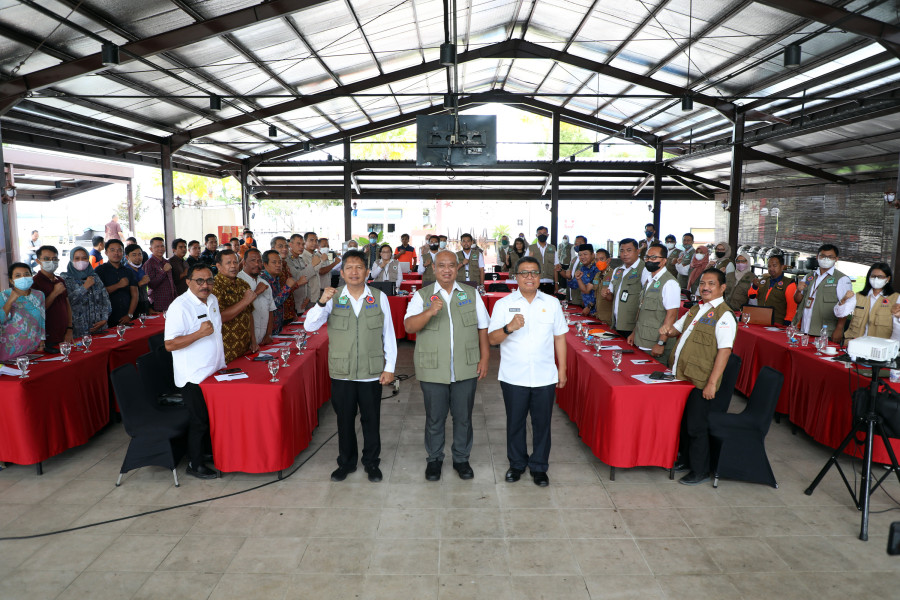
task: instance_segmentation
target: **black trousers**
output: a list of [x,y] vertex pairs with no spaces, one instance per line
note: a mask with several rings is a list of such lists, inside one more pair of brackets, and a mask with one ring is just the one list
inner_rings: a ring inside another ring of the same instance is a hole
[[337,417],[339,452],[337,462],[340,467],[356,467],[358,459],[358,447],[355,424],[357,412],[359,411],[364,443],[361,462],[366,467],[377,467],[380,462],[380,410],[382,387],[379,381],[364,382],[332,379],[331,397],[332,405]]
[[[555,384],[537,387],[519,386],[500,381],[507,415],[507,453],[510,467],[523,470],[527,465],[532,472],[544,472],[548,471],[551,442],[551,419],[555,396]],[[532,454],[528,456],[526,438],[526,418],[530,412],[532,427]]]
[[196,467],[203,463],[203,455],[211,446],[209,438],[209,418],[206,403],[201,389],[199,385],[188,382],[183,388],[179,388],[189,415],[188,444],[188,457],[191,464]]
[[686,463],[693,472],[699,474],[706,474],[710,471],[708,420],[710,401],[703,398],[702,390],[695,387],[690,393],[686,403],[681,425],[680,449],[682,461]]

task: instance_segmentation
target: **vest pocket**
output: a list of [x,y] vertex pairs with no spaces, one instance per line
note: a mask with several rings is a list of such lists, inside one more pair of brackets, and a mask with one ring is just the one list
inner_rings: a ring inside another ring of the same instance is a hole
[[372,315],[367,318],[368,328],[371,329],[382,329],[384,324],[384,313],[377,315]]
[[329,316],[328,323],[328,327],[333,329],[338,330],[344,331],[349,329],[349,317],[342,315],[336,315],[333,313]]
[[473,308],[470,310],[462,312],[462,317],[463,325],[467,326],[472,326],[477,325],[477,315],[473,304]]
[[414,354],[414,364],[416,368],[429,369],[438,369],[438,352],[419,351],[417,350]]
[[383,356],[379,354],[374,354],[369,356],[369,371],[372,373],[379,373],[384,371],[385,361]]
[[349,352],[342,352],[331,349],[328,357],[329,365],[329,369],[332,374],[345,374],[349,373]]
[[473,344],[468,344],[466,347],[466,363],[471,365],[472,364],[477,364],[480,360],[480,347],[477,342]]

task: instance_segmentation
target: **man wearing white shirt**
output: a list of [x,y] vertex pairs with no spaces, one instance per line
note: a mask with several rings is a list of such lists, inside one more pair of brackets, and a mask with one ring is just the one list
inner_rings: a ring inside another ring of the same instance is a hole
[[484,281],[484,271],[485,265],[483,252],[477,247],[473,248],[473,237],[468,233],[463,233],[460,238],[462,249],[456,253],[458,262],[458,271],[456,279],[461,282],[471,282],[472,285],[481,285]]
[[680,459],[675,465],[675,470],[691,469],[679,482],[686,485],[697,485],[709,479],[709,444],[708,425],[709,403],[716,395],[733,346],[736,330],[736,322],[733,314],[723,297],[726,287],[726,274],[720,270],[709,267],[701,275],[697,290],[703,302],[694,306],[672,326],[660,326],[659,335],[663,340],[680,336],[674,355],[671,359],[671,369],[677,379],[692,382],[695,387],[688,396],[682,420],[680,442]]
[[631,335],[636,323],[641,291],[649,276],[639,255],[638,242],[630,237],[619,241],[619,257],[624,264],[616,268],[609,283],[604,292],[605,298],[613,303],[613,326],[618,334],[626,338]]
[[[277,308],[274,301],[271,286],[267,284],[265,288],[252,303],[253,311],[252,317],[253,321],[253,333],[259,347],[273,342],[271,336],[274,324],[273,313]],[[268,283],[260,277],[263,266],[261,252],[256,248],[251,247],[245,251],[242,270],[236,276],[248,283],[251,290],[258,290],[260,283]]]
[[338,467],[331,475],[331,481],[342,481],[357,468],[358,448],[355,427],[356,414],[359,409],[364,441],[361,461],[370,481],[377,482],[383,480],[380,468],[380,410],[382,387],[393,382],[397,351],[396,341],[388,299],[380,290],[369,288],[366,283],[369,273],[365,254],[353,249],[344,254],[342,262],[342,274],[347,286],[336,289],[328,286],[308,313],[304,326],[307,331],[317,331],[327,320],[329,337],[328,360],[332,382],[331,395],[332,405],[337,416],[339,445]]
[[[554,297],[539,291],[540,264],[534,257],[523,257],[518,266],[518,290],[498,301],[494,307],[489,326],[488,339],[492,345],[500,344],[501,358],[498,378],[501,384],[507,415],[507,453],[510,466],[505,476],[506,482],[517,482],[527,466],[536,485],[543,487],[549,486],[548,470],[551,441],[551,419],[555,397],[555,389],[566,385],[566,350],[565,335],[568,329],[559,301]],[[533,447],[531,456],[527,454],[526,431],[526,418],[531,414]]]
[[414,361],[417,376],[423,392],[426,414],[425,444],[427,453],[426,481],[436,481],[440,479],[444,454],[446,418],[449,411],[453,418],[453,467],[462,479],[473,479],[474,473],[469,461],[473,441],[472,416],[477,381],[488,373],[489,347],[487,332],[489,317],[480,295],[471,287],[455,281],[458,266],[456,253],[449,251],[439,251],[435,258],[434,269],[437,280],[436,284],[425,286],[413,295],[408,306],[404,323],[407,333],[417,334]]
[[674,340],[661,339],[658,333],[661,327],[668,328],[675,323],[681,300],[680,289],[676,280],[667,269],[667,248],[655,241],[645,251],[645,268],[649,276],[643,286],[639,300],[639,310],[634,331],[627,339],[628,344],[637,346],[664,364],[668,363],[668,356],[674,346]]
[[175,385],[180,389],[190,416],[188,434],[188,474],[203,479],[215,479],[218,473],[204,464],[204,439],[209,433],[209,419],[206,404],[199,384],[208,377],[225,366],[224,346],[222,336],[222,320],[217,299],[211,292],[214,280],[210,267],[204,263],[199,263],[189,268],[187,275],[188,291],[178,297],[169,305],[166,316],[164,337],[166,350],[172,352]]
[[816,336],[820,335],[822,325],[827,326],[831,334],[832,341],[838,344],[842,343],[844,326],[848,316],[853,312],[855,304],[847,300],[848,292],[852,292],[852,284],[849,278],[835,268],[839,253],[838,248],[831,244],[825,244],[819,247],[817,254],[818,268],[814,275],[810,275],[798,283],[794,298],[798,308],[792,324],[800,328],[802,332]]

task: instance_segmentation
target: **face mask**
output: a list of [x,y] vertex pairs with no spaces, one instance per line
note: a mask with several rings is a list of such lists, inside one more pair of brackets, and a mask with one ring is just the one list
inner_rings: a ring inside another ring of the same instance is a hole
[[564,236],[562,239],[563,243],[568,243],[569,241],[569,240],[568,236]]
[[433,251],[437,251],[439,248],[439,244],[433,243],[429,245],[430,250]]
[[665,244],[666,248],[670,251],[675,249],[676,245],[674,242],[669,242]]
[[686,251],[691,249],[693,245],[685,243],[681,245]]
[[736,268],[739,272],[743,272],[747,270],[750,266],[749,263],[736,263]]
[[19,290],[24,291],[28,290],[32,287],[33,283],[33,277],[22,277],[17,279],[13,281],[14,286]]
[[705,253],[696,253],[695,255],[697,260],[700,261],[705,260]]
[[721,258],[725,257],[726,253],[727,252],[721,251],[716,251],[715,254],[717,258]]
[[359,248],[356,246],[348,246],[348,250],[356,250]]
[[447,242],[443,241],[440,241],[442,242],[439,242],[439,247],[442,249],[446,247]]
[[370,237],[369,242],[371,245],[375,245],[377,242],[377,238],[371,238]]
[[655,273],[660,267],[660,263],[658,262],[654,262],[646,261],[645,264],[646,269],[651,273]]
[[878,290],[884,288],[887,283],[887,278],[870,277],[869,282],[872,288]]
[[41,261],[41,265],[43,270],[50,273],[54,273],[57,269],[59,264],[59,260],[48,260],[46,261]]
[[540,243],[544,243],[547,241],[548,237],[548,235],[544,234],[540,234],[542,235],[538,235],[537,238]]
[[651,230],[645,230],[645,235],[647,238],[651,238],[653,235],[653,231]]
[[320,248],[320,252],[322,253],[326,253],[330,251],[329,247],[325,246],[327,247],[324,247]]
[[132,267],[136,269],[138,269],[141,267],[141,263],[140,262],[136,263],[134,263],[129,260],[129,261],[126,262]]
[[605,271],[608,267],[608,261],[603,260],[605,261],[597,261],[596,265],[599,270],[601,271]]
[[509,241],[507,240],[503,240],[501,243],[502,246],[505,247],[509,246]]
[[817,260],[820,267],[826,270],[830,269],[834,266],[836,261],[831,258],[822,258]]
[[88,261],[73,261],[73,265],[77,271],[83,271],[88,267],[89,263]]

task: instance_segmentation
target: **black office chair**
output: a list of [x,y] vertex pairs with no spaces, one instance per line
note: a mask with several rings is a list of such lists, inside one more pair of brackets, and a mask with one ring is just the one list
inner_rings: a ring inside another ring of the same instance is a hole
[[728,413],[713,413],[709,415],[709,429],[714,478],[713,486],[717,488],[720,477],[749,482],[767,484],[775,488],[778,486],[766,453],[764,442],[772,420],[784,378],[783,374],[767,366],[761,369],[744,411],[738,414]]
[[504,283],[492,283],[487,286],[487,292],[511,292],[509,286]]
[[131,439],[115,485],[120,486],[123,475],[128,471],[146,466],[159,466],[172,470],[176,487],[180,485],[177,476],[176,467],[185,454],[188,425],[188,413],[186,409],[170,410],[161,409],[146,390],[135,366],[130,363],[114,369],[110,376],[125,428]]
[[733,396],[734,390],[741,366],[741,358],[732,352],[729,358],[724,371],[719,389],[710,404],[709,409],[709,413],[726,413]]

